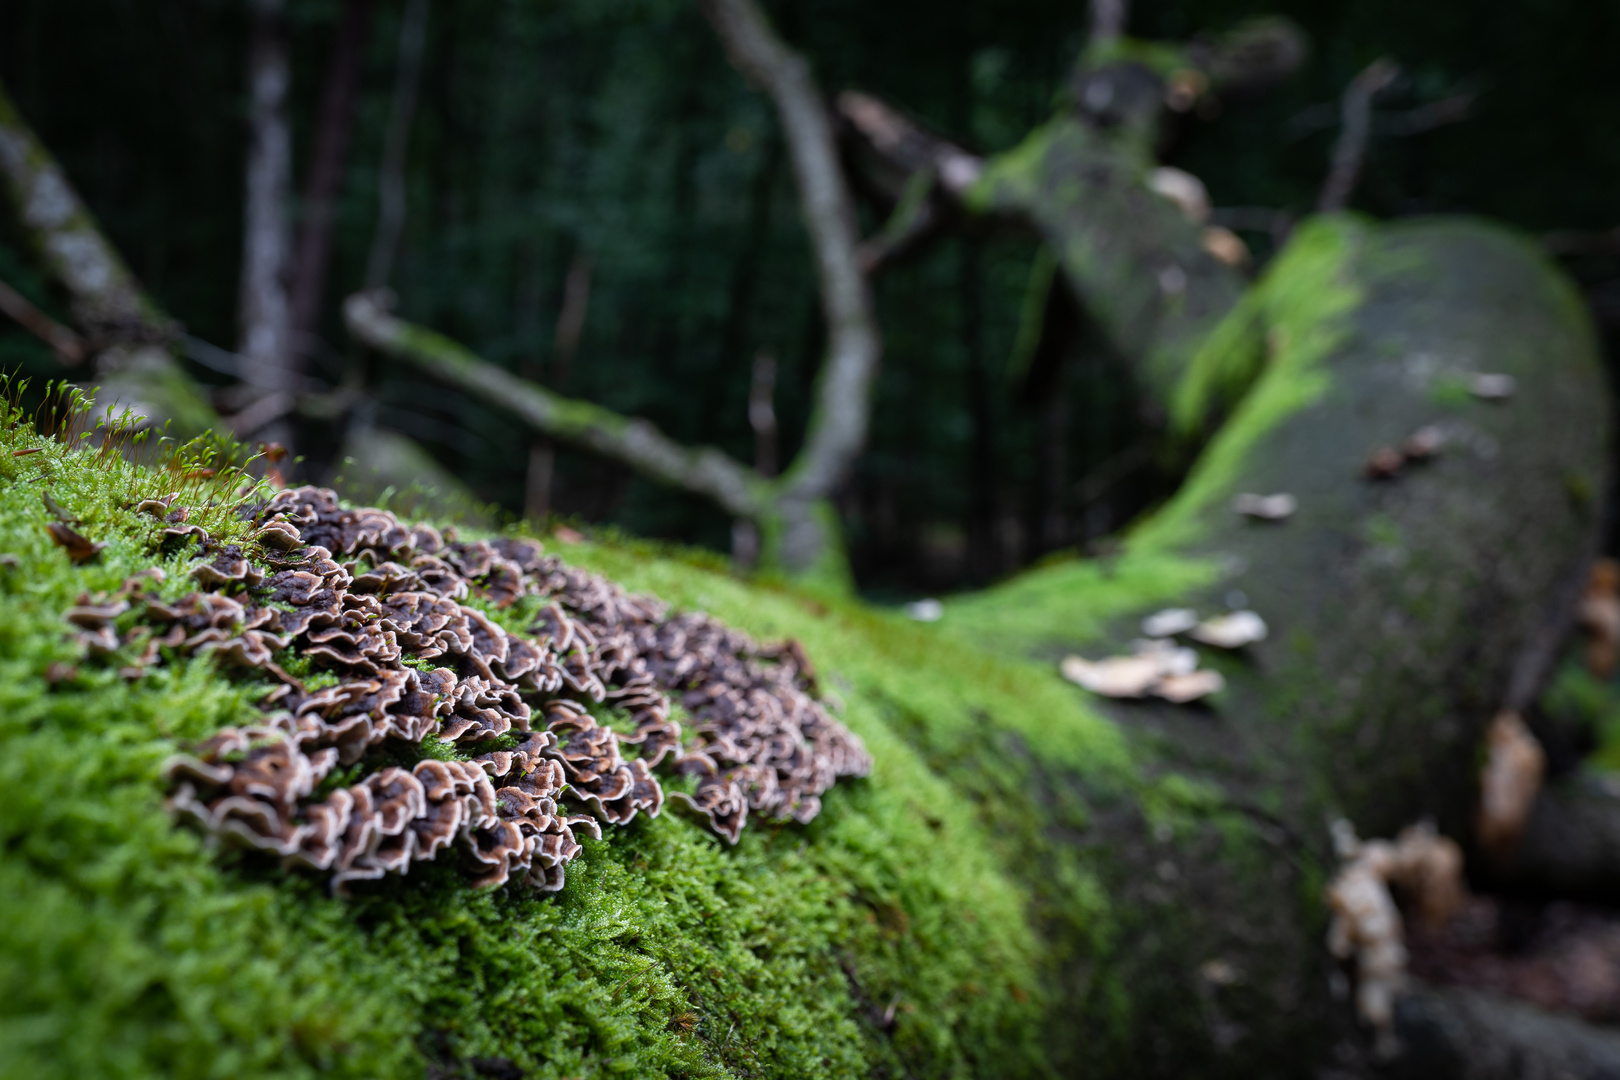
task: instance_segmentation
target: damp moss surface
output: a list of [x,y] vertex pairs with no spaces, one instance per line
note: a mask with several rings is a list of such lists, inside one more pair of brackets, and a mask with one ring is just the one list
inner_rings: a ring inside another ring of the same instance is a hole
[[[877,762],[870,778],[836,785],[809,827],[752,822],[735,849],[673,812],[588,840],[561,893],[547,897],[517,885],[475,892],[452,867],[417,863],[410,874],[333,897],[322,880],[255,854],[221,848],[168,813],[160,766],[169,755],[227,725],[254,722],[262,687],[201,660],[174,659],[132,680],[82,652],[61,616],[81,593],[115,589],[126,576],[158,564],[167,596],[183,593],[197,550],[157,550],[157,525],[129,508],[181,484],[166,474],[40,436],[16,418],[0,436],[0,1077],[59,1077],[892,1076],[1051,1075],[1039,1046],[1049,1000],[1033,896],[1011,863],[1018,849],[911,745],[896,718],[927,718],[933,746],[968,746],[987,713],[1087,772],[1122,769],[1129,760],[1116,734],[1047,674],[980,654],[848,601],[822,600],[782,587],[754,587],[674,553],[618,544],[552,547],[568,559],[683,607],[700,607],[762,638],[798,636]],[[46,533],[54,513],[106,549],[79,566]],[[1100,933],[1107,904],[1077,869],[1071,915]],[[204,522],[217,537],[230,538],[230,513],[217,509]],[[192,505],[209,497],[207,480],[190,480]]]

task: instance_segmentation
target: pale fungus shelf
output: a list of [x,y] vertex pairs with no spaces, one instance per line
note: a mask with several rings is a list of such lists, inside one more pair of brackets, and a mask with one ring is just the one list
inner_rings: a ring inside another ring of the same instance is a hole
[[1342,865],[1325,892],[1332,918],[1328,934],[1328,947],[1335,957],[1355,964],[1357,1014],[1374,1030],[1382,1054],[1394,1052],[1394,1001],[1406,980],[1408,955],[1405,943],[1405,929],[1396,894],[1407,900],[1415,915],[1429,924],[1440,924],[1461,908],[1467,896],[1462,874],[1463,856],[1457,845],[1425,822],[1407,827],[1394,841],[1377,840],[1361,841],[1348,821],[1341,819],[1332,824],[1333,841]]
[[[460,541],[453,531],[407,526],[383,510],[343,508],[332,491],[300,487],[245,511],[258,527],[256,550],[215,543],[170,496],[139,504],[162,525],[158,542],[199,541],[206,557],[191,575],[201,588],[169,603],[148,595],[149,576],[130,578],[113,597],[84,597],[64,614],[91,654],[137,653],[120,672],[132,679],[170,655],[212,655],[224,665],[261,672],[277,684],[260,701],[264,723],[226,730],[166,764],[174,809],[220,837],[330,875],[334,888],[395,873],[448,851],[480,887],[518,879],[547,892],[563,887],[565,866],[582,850],[576,834],[660,814],[667,797],[654,768],[690,778],[691,793],[670,792],[734,844],[751,814],[806,823],[818,814],[822,796],[839,778],[866,775],[872,763],[859,739],[830,717],[814,695],[813,671],[796,643],[767,648],[699,613],[669,614],[661,603],[545,556],[538,542],[518,539]],[[513,633],[469,601],[523,614],[525,633]],[[289,675],[290,656],[322,678]],[[689,716],[685,727],[671,715],[673,694]],[[138,623],[120,637],[115,623],[128,612]],[[623,732],[600,718],[604,709],[623,720]]]
[[1277,493],[1270,495],[1262,495],[1251,493],[1241,493],[1233,499],[1233,508],[1236,513],[1255,520],[1266,522],[1281,522],[1292,516],[1298,510],[1298,500],[1290,493]]
[[1191,608],[1167,608],[1145,617],[1140,625],[1147,638],[1133,642],[1131,654],[1108,657],[1094,661],[1072,655],[1060,662],[1060,674],[1067,680],[1101,696],[1116,698],[1157,697],[1175,704],[1188,704],[1208,697],[1225,689],[1225,679],[1218,671],[1199,667],[1199,655],[1195,649],[1177,644],[1171,639],[1182,634],[1199,643],[1230,651],[1265,639],[1268,629],[1263,619],[1253,611],[1240,610],[1204,620]]

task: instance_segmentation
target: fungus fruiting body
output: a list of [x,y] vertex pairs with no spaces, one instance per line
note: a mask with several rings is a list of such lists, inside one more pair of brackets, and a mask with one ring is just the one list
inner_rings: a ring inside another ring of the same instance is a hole
[[1463,858],[1458,846],[1425,823],[1409,826],[1393,841],[1360,841],[1349,823],[1340,819],[1333,827],[1335,846],[1343,864],[1326,889],[1331,918],[1327,945],[1335,957],[1355,963],[1356,1005],[1359,1016],[1375,1030],[1381,1051],[1393,1051],[1394,999],[1405,982],[1408,957],[1402,915],[1394,900],[1397,893],[1406,898],[1420,918],[1433,925],[1444,921],[1461,908],[1467,897],[1462,877]]
[[1261,495],[1250,493],[1243,493],[1236,496],[1233,501],[1234,511],[1252,519],[1269,522],[1280,522],[1292,516],[1299,506],[1296,497],[1286,492],[1269,495]]
[[[697,777],[692,794],[675,793],[734,844],[752,812],[776,820],[810,821],[835,780],[870,770],[864,746],[813,697],[813,672],[796,644],[767,648],[699,613],[670,614],[662,604],[545,556],[539,543],[525,539],[460,540],[453,531],[406,525],[384,510],[344,508],[331,490],[289,488],[243,511],[258,528],[256,550],[214,542],[171,497],[139,504],[163,526],[158,542],[198,540],[206,556],[191,575],[200,588],[168,603],[147,594],[145,577],[132,578],[111,598],[84,597],[64,614],[94,656],[141,644],[130,678],[168,654],[213,655],[219,663],[263,673],[277,684],[261,699],[263,723],[226,730],[166,764],[174,809],[218,836],[328,874],[334,887],[408,871],[413,862],[453,856],[480,887],[517,879],[547,891],[563,887],[565,866],[582,850],[577,834],[660,814],[667,796],[653,768]],[[318,686],[290,675],[277,660],[290,655],[329,675]],[[522,613],[523,633],[505,630],[483,607]],[[113,620],[133,609],[140,622],[120,639]],[[684,728],[671,714],[674,694],[690,717]],[[622,733],[599,717],[604,709],[625,720]],[[430,737],[454,758],[423,752]]]
[[1480,775],[1480,797],[1476,821],[1476,833],[1481,847],[1493,857],[1500,858],[1511,854],[1524,830],[1541,787],[1547,758],[1540,744],[1517,713],[1505,710],[1493,719],[1486,736],[1487,759]]

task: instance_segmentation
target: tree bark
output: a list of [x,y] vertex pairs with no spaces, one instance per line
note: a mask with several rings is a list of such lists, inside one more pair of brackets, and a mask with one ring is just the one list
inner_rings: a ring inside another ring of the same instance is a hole
[[881,350],[868,284],[859,259],[854,207],[839,164],[833,129],[807,62],[778,39],[752,0],[704,0],[703,7],[738,71],[771,96],[781,122],[799,194],[802,216],[813,247],[828,342],[805,443],[781,481],[781,531],[766,542],[779,548],[778,561],[791,568],[809,568],[823,561],[838,540],[828,534],[827,514],[819,509],[845,480],[865,442],[870,410],[870,393]]
[[[1121,1075],[1184,1075],[1189,1061],[1205,1076],[1310,1075],[1345,1045],[1372,1068],[1348,1003],[1332,996],[1321,887],[1335,868],[1326,822],[1345,815],[1363,836],[1387,836],[1425,816],[1465,838],[1471,818],[1475,756],[1485,724],[1500,708],[1523,708],[1546,675],[1597,544],[1610,449],[1610,418],[1592,331],[1572,287],[1522,239],[1461,220],[1375,226],[1344,216],[1309,222],[1184,380],[1207,388],[1210,364],[1259,373],[1173,500],[1104,560],[1059,563],[946,607],[941,627],[980,646],[1045,659],[1127,653],[1145,615],[1175,605],[1209,615],[1241,607],[1261,614],[1270,636],[1233,654],[1203,647],[1199,663],[1224,675],[1226,689],[1205,706],[1091,699],[1131,740],[1139,769],[1178,794],[1144,797],[1043,762],[1039,745],[984,764],[980,782],[1004,794],[1008,836],[1033,816],[1040,839],[1019,860],[1032,867],[1038,907],[1053,912],[1053,954],[1088,957],[1056,968],[1059,999],[1073,1003],[1052,1035],[1067,1066],[1109,1076],[1111,1054]],[[1105,945],[1069,895],[1060,853],[1068,845],[1094,860],[1114,913]],[[1441,456],[1376,481],[1362,471],[1369,454],[1432,424],[1445,434]],[[1239,492],[1293,493],[1300,509],[1282,523],[1257,523],[1232,512]],[[1518,390],[1508,401],[1479,401],[1466,390],[1476,372],[1512,374]],[[928,749],[940,761],[960,761],[965,748],[943,738]]]

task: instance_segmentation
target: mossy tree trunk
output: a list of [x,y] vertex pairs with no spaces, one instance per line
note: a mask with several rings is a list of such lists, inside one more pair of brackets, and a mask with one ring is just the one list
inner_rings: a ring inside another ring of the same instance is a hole
[[[1117,919],[1104,946],[1073,944],[1089,960],[1060,972],[1076,1064],[1095,1059],[1097,1031],[1116,1031],[1123,1070],[1185,1076],[1188,1061],[1210,1075],[1291,1075],[1364,1056],[1346,1002],[1334,1000],[1321,888],[1334,868],[1326,822],[1345,815],[1364,836],[1385,836],[1426,816],[1465,839],[1481,733],[1496,710],[1526,706],[1549,667],[1596,544],[1610,444],[1607,400],[1588,319],[1574,291],[1526,241],[1471,221],[1432,221],[1380,226],[1342,215],[1310,223],[1170,392],[1200,415],[1213,388],[1253,380],[1173,501],[1129,535],[1119,555],[1052,566],[946,607],[945,627],[986,647],[1045,658],[1126,652],[1143,616],[1173,603],[1213,614],[1237,606],[1257,611],[1271,627],[1267,639],[1234,654],[1206,655],[1228,686],[1209,707],[1094,699],[1134,745],[1144,776],[1176,777],[1171,799],[1145,803],[1043,764],[1038,746],[1022,754],[1032,775],[1023,809],[1096,862]],[[1365,476],[1367,457],[1431,425],[1445,434],[1441,455],[1382,481]],[[1294,494],[1300,509],[1285,523],[1259,523],[1232,512],[1239,492]],[[1083,926],[1061,880],[1044,882],[1060,939]],[[1518,389],[1509,400],[1483,401],[1468,391],[1480,373],[1512,375]]]

